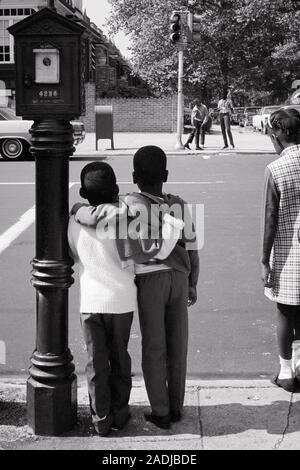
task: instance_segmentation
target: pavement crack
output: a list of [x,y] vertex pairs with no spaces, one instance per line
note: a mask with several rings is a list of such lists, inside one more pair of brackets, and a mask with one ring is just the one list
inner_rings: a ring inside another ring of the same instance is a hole
[[273,450],[279,450],[285,438],[285,436],[287,432],[290,425],[290,420],[293,403],[293,392],[291,395],[288,412],[287,417],[286,425],[281,437],[275,445]]
[[197,406],[199,423],[200,435],[201,450],[205,450],[204,443],[204,432],[202,418],[201,412],[200,393],[201,387],[197,388]]

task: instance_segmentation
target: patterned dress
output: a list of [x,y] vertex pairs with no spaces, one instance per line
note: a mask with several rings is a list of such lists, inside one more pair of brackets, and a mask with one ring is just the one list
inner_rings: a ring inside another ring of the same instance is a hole
[[287,148],[281,154],[279,158],[268,165],[270,171],[279,194],[279,202],[277,228],[270,259],[271,272],[270,277],[270,283],[273,287],[265,289],[265,295],[270,299],[276,302],[288,305],[300,305],[300,244],[298,240],[298,231],[300,228],[300,146],[295,145]]

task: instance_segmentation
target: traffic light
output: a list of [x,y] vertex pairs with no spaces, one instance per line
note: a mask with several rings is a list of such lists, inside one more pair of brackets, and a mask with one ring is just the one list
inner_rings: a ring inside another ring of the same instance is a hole
[[172,33],[170,36],[170,38],[173,43],[177,43],[180,42],[181,38],[181,16],[179,12],[174,11],[172,14],[170,19],[171,21],[170,30],[171,28]]
[[189,25],[191,33],[192,40],[195,41],[200,42],[201,40],[201,33],[200,35],[201,29],[201,25],[202,19],[201,15],[197,14],[194,14],[190,13],[189,16]]

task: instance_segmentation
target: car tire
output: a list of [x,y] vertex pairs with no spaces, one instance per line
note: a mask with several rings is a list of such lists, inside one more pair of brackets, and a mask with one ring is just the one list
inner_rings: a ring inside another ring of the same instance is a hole
[[15,138],[7,138],[1,140],[0,145],[0,152],[4,160],[9,161],[17,161],[24,160],[25,158],[30,156],[29,149],[29,144],[25,141],[21,139]]

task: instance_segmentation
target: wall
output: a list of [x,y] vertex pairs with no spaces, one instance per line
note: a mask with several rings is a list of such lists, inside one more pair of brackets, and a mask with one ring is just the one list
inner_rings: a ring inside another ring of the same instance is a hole
[[[163,98],[103,98],[95,100],[97,105],[113,105],[114,132],[176,132],[177,112],[177,96]],[[90,107],[87,103],[86,117],[84,119],[87,132],[94,132],[95,128],[95,122],[94,107]]]
[[94,111],[95,107],[95,83],[90,82],[85,84],[85,88],[86,108],[86,114],[79,119],[84,123],[86,132],[95,132],[95,115]]

